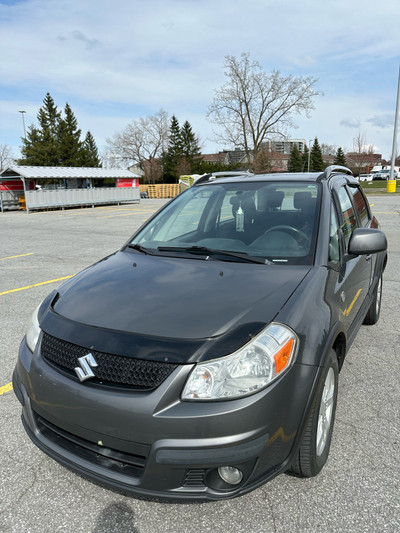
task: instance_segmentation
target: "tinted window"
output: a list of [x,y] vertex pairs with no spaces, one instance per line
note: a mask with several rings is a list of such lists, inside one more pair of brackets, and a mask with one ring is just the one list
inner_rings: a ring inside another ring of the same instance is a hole
[[357,226],[357,222],[356,215],[354,210],[349,196],[345,188],[341,187],[339,190],[339,198],[340,206],[343,218],[343,223],[341,227],[344,235],[346,251],[352,232]]
[[151,249],[156,253],[168,253],[165,247],[186,248],[195,246],[216,250],[246,253],[250,256],[266,258],[276,263],[303,264],[312,264],[314,257],[319,214],[319,197],[320,185],[316,183],[274,182],[244,180],[226,183],[221,181],[192,187],[174,200],[139,232],[132,242]]
[[361,192],[358,187],[351,187],[350,190],[353,196],[354,202],[359,219],[361,228],[368,226],[370,220],[369,215],[368,209],[364,198]]

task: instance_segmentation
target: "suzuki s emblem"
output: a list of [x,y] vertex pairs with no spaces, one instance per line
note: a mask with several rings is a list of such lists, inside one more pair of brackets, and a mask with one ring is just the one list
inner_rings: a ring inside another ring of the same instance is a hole
[[98,365],[93,356],[91,352],[86,355],[78,358],[79,366],[74,369],[80,381],[82,382],[86,380],[95,376],[91,368],[97,367]]

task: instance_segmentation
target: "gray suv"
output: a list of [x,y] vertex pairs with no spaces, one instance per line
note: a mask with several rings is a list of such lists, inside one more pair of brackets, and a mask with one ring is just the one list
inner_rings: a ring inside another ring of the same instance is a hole
[[205,176],[155,214],[121,249],[76,275],[51,294],[41,303],[21,344],[13,380],[14,390],[22,406],[22,420],[28,436],[43,452],[78,473],[105,486],[134,495],[165,500],[214,500],[234,497],[249,492],[286,470],[303,477],[316,476],[327,461],[334,423],[340,369],[360,326],[378,322],[382,293],[382,275],[387,261],[386,240],[355,177],[344,167],[330,167],[323,173],[283,174],[225,177]]

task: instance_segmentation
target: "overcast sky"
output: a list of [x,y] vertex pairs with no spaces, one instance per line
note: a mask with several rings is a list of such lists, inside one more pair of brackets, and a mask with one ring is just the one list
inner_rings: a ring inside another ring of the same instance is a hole
[[231,0],[0,0],[0,144],[8,144],[18,157],[23,127],[20,110],[25,110],[26,125],[36,123],[36,115],[46,93],[50,92],[60,110],[69,102],[83,132],[91,131],[101,152],[107,139],[134,119],[154,114],[161,108],[177,116],[181,124],[188,119],[203,144],[203,152],[211,152],[226,148],[213,143],[213,127],[204,116],[216,90],[224,83],[224,57],[249,52],[252,59],[258,60],[267,73],[278,69],[283,75],[312,76],[318,79],[316,88],[324,94],[316,98],[311,118],[295,117],[298,128],[291,131],[291,137],[309,140],[317,136],[320,142],[352,149],[354,138],[361,132],[377,151],[387,158],[391,155],[400,54],[400,1],[394,0]]

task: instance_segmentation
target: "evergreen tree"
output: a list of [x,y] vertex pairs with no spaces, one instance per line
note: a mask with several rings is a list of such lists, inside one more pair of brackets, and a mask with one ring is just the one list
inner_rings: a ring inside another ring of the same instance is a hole
[[39,110],[37,118],[40,127],[29,126],[27,137],[22,139],[23,145],[21,149],[22,158],[19,160],[19,164],[32,165],[40,165],[55,166],[59,165],[59,151],[58,126],[60,118],[60,114],[50,94],[47,93],[43,101],[43,105]]
[[79,166],[90,167],[102,167],[101,162],[99,156],[98,150],[93,136],[90,131],[88,131],[80,151]]
[[321,150],[317,137],[316,137],[310,153],[310,171],[313,172],[323,171],[324,170],[326,166],[323,160]]
[[303,168],[303,161],[302,154],[300,153],[296,144],[293,144],[293,146],[288,163],[288,171],[291,172],[302,172]]
[[41,135],[39,129],[32,125],[29,126],[27,134],[25,138],[21,138],[23,145],[21,148],[22,157],[16,161],[18,165],[34,165],[36,166],[45,164],[40,148],[42,146],[42,142]]
[[193,173],[201,174],[217,172],[229,171],[233,171],[237,170],[242,167],[240,163],[229,164],[225,164],[222,162],[214,161],[212,162],[208,161],[204,161],[200,156],[199,159],[196,161],[195,170],[193,170]]
[[169,182],[177,182],[179,177],[178,174],[178,167],[183,157],[183,150],[181,132],[178,119],[174,116],[172,116],[171,121],[168,146],[167,152],[163,154],[163,161],[164,181]]
[[47,93],[37,115],[38,126],[30,125],[26,137],[21,139],[23,144],[21,151],[22,157],[18,160],[18,164],[23,165],[46,166],[101,166],[97,148],[92,134],[88,132],[83,143],[80,139],[81,131],[78,127],[77,120],[70,106],[66,103],[63,118],[57,108],[51,95]]
[[336,165],[346,166],[346,157],[342,148],[340,146],[337,151],[334,163]]
[[54,139],[57,136],[58,124],[60,117],[60,113],[51,96],[50,93],[46,93],[45,97],[43,101],[44,106],[40,108],[38,114],[38,120],[39,124],[43,130],[48,130]]
[[309,150],[307,146],[308,145],[304,145],[304,150],[302,154],[302,172],[308,172],[309,168],[308,169],[309,163],[308,164],[309,159]]
[[181,129],[180,134],[181,141],[182,147],[182,154],[185,159],[187,164],[190,168],[190,173],[195,172],[196,163],[198,163],[198,159],[201,153],[199,141],[195,135],[189,122],[185,120],[185,122]]
[[59,163],[62,166],[80,166],[80,152],[82,148],[82,144],[80,140],[81,135],[81,131],[78,127],[76,118],[71,108],[67,102],[64,111],[65,118],[60,118],[58,125],[58,137],[60,154]]

